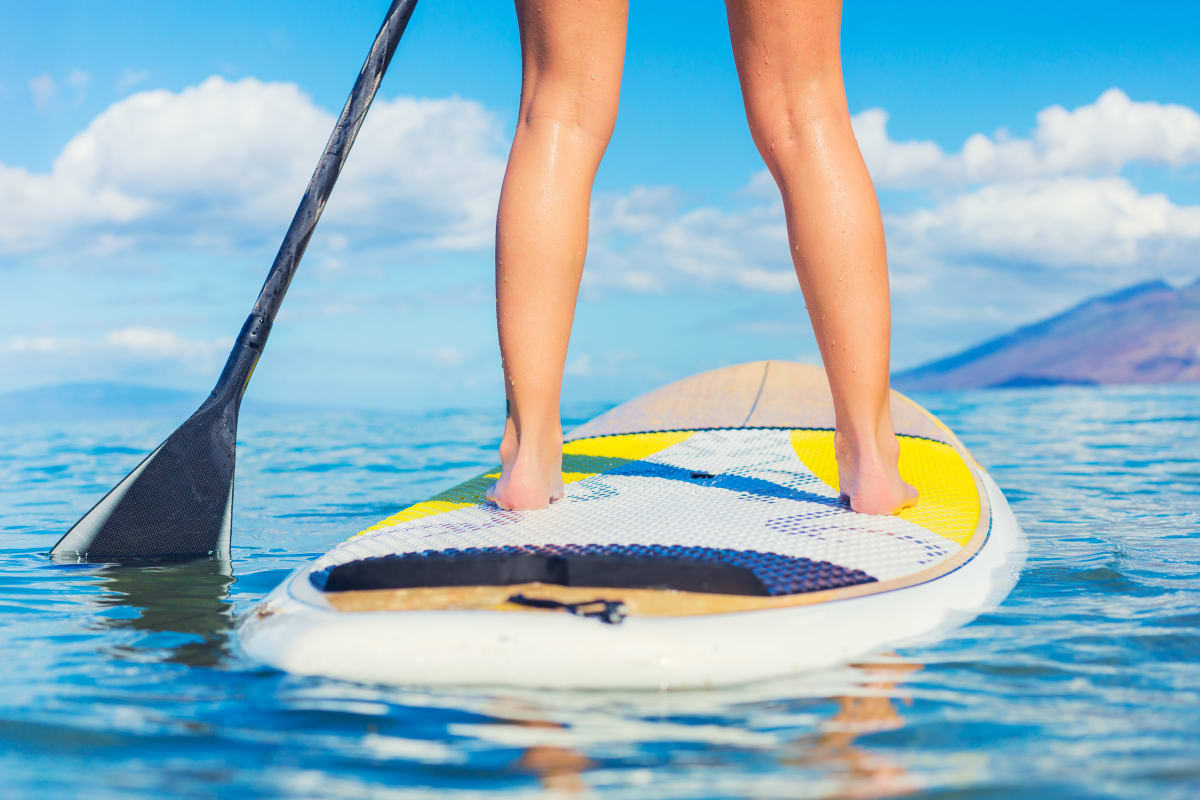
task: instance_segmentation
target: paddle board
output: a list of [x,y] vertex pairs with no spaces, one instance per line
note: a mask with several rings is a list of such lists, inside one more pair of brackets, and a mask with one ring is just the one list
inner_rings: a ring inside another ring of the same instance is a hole
[[289,672],[375,683],[489,685],[577,688],[691,688],[742,683],[824,667],[937,637],[999,602],[1010,591],[1024,554],[1024,536],[997,486],[949,428],[907,397],[893,391],[891,409],[900,444],[900,473],[920,491],[920,503],[894,517],[855,514],[840,497],[834,449],[832,401],[823,369],[795,362],[761,361],[709,371],[673,383],[602,413],[569,434],[562,452],[566,498],[543,510],[504,511],[483,500],[496,469],[383,519],[292,574],[239,622],[239,642],[248,656]]

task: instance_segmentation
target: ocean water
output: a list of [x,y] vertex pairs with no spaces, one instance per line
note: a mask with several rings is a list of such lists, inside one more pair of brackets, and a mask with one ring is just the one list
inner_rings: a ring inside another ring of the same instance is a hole
[[[230,639],[234,621],[294,568],[377,519],[492,465],[498,421],[483,411],[441,411],[424,415],[336,410],[245,412],[241,424],[232,562],[145,567],[53,564],[44,555],[64,530],[180,420],[162,413],[129,418],[0,424],[0,798],[357,797],[361,798],[596,796],[620,798],[989,797],[1200,797],[1200,386],[1166,388],[1056,388],[927,395],[917,397],[955,429],[1002,487],[1030,540],[1029,561],[1008,601],[935,645],[882,654],[840,669],[727,690],[630,693],[385,688],[284,675],[245,661]],[[603,407],[578,407],[572,416],[584,419]]]

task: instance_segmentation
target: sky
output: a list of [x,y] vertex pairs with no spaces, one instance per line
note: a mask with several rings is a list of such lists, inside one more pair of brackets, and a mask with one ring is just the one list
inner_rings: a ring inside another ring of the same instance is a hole
[[[382,0],[174,3],[0,2],[0,391],[83,381],[116,381],[207,392],[250,307],[388,4]],[[1159,277],[1179,284],[1200,278],[1200,6],[1189,2],[959,2],[846,0],[842,41],[847,93],[859,142],[877,187],[887,232],[894,307],[893,363],[898,370],[946,355],[1110,289]],[[492,294],[495,204],[514,123],[520,76],[515,14],[509,3],[421,0],[280,313],[249,392],[269,401],[418,409],[503,403]],[[721,4],[635,1],[631,13],[620,117],[593,193],[591,242],[564,385],[565,402],[614,402],[703,369],[765,357],[817,361],[816,348],[788,257],[781,205],[747,132]]]

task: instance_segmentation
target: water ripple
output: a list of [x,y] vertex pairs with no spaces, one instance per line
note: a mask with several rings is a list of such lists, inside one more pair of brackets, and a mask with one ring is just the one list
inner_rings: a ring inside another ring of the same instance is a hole
[[[1195,797],[1200,791],[1200,399],[1200,388],[1065,388],[928,395],[918,398],[955,428],[1000,484],[1031,540],[1028,566],[1007,603],[933,645],[880,655],[854,666],[750,686],[703,692],[637,693],[432,690],[364,686],[282,675],[243,661],[231,643],[231,623],[292,570],[359,528],[494,464],[498,421],[472,410],[416,415],[331,410],[242,421],[232,562],[150,566],[56,565],[44,557],[59,535],[178,421],[166,419],[0,427],[0,645],[9,656],[0,675],[0,762],[7,794],[111,798],[186,796],[539,797],[545,790],[633,798],[921,796]],[[575,409],[577,422],[599,409]]]

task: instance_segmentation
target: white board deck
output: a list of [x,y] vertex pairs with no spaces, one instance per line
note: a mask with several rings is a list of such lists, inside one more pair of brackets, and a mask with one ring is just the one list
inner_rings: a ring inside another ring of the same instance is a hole
[[[923,494],[917,508],[897,516],[856,515],[839,498],[832,456],[832,405],[821,369],[774,360],[735,366],[693,376],[617,407],[573,431],[563,451],[567,498],[545,510],[504,512],[482,500],[487,474],[383,520],[295,573],[240,622],[239,639],[248,655],[285,670],[369,682],[431,684],[498,684],[576,688],[678,688],[740,683],[825,666],[942,633],[1000,600],[1010,589],[1023,556],[1023,537],[998,488],[945,426],[910,400],[894,393],[893,412],[902,447],[901,471]],[[621,609],[618,623],[537,605],[598,603]]]

